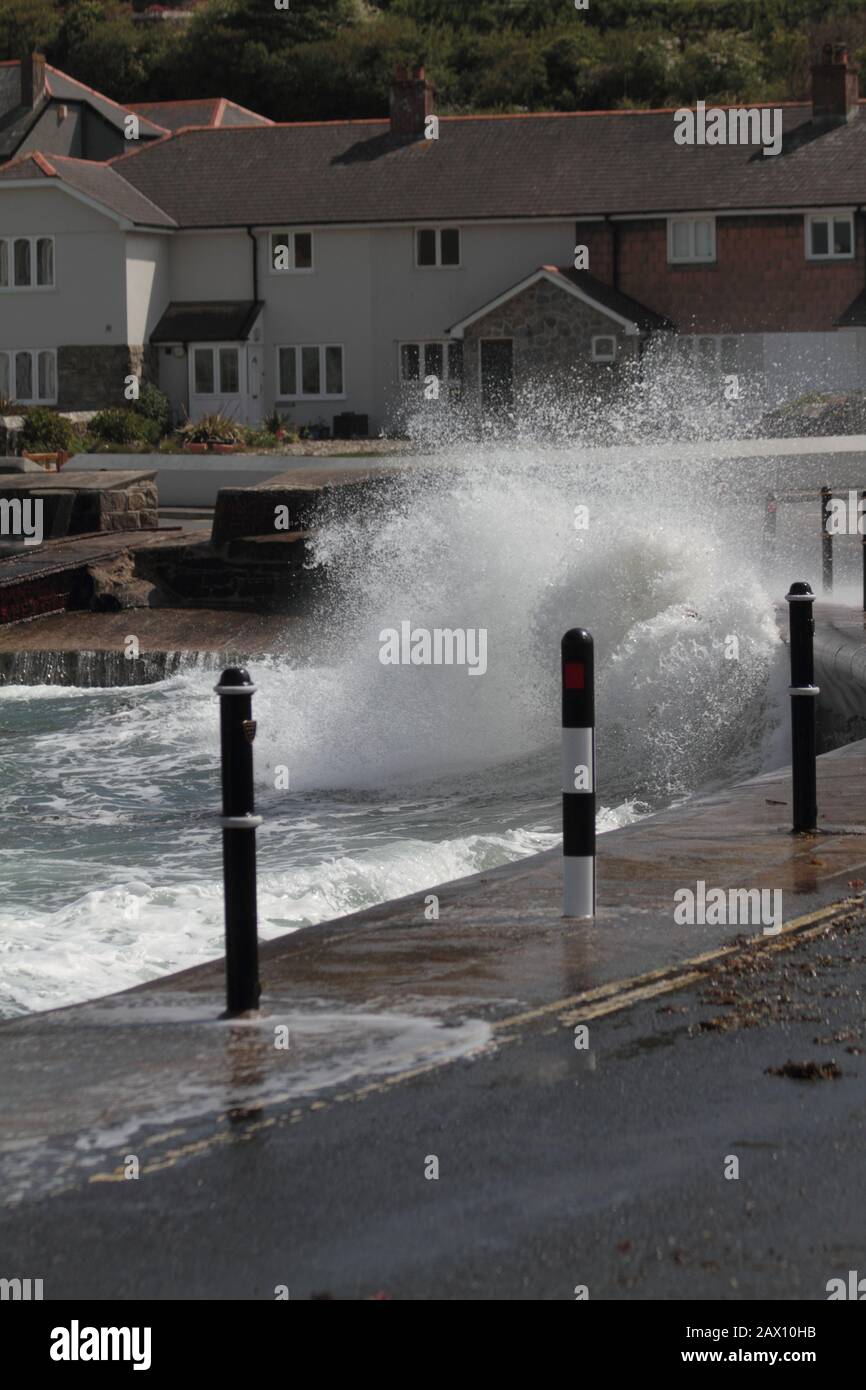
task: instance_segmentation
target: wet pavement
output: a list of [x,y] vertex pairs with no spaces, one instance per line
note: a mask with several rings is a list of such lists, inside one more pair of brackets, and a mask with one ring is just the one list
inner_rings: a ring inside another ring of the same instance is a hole
[[[151,1128],[115,1150],[119,1161],[47,1200],[24,1200],[3,1213],[3,1273],[45,1278],[45,1298],[273,1299],[284,1288],[292,1299],[572,1299],[584,1288],[590,1299],[826,1300],[828,1280],[866,1269],[866,1218],[861,1194],[866,1144],[865,1024],[866,929],[860,908],[806,935],[762,942],[700,973],[697,981],[632,1002],[577,1006],[501,1027],[478,1051],[448,1065],[257,1107],[236,1104],[213,1120]],[[263,1064],[240,1045],[234,1064],[239,1096]],[[793,1062],[836,1078],[804,1082],[777,1074]],[[140,1164],[138,1178],[125,1177],[133,1154]]]
[[[262,947],[263,1008],[259,1018],[222,1022],[222,964],[202,967],[93,1003],[0,1025],[2,1274],[46,1278],[46,1297],[270,1297],[279,1282],[306,1298],[325,1288],[342,1297],[368,1297],[383,1287],[397,1297],[572,1297],[572,1285],[586,1282],[601,1297],[825,1297],[815,1284],[863,1248],[862,1171],[866,1093],[859,1059],[863,1028],[866,748],[863,741],[819,761],[820,831],[812,837],[789,834],[789,773],[780,770],[600,838],[599,911],[595,922],[565,922],[560,915],[560,860],[556,851],[300,932]],[[782,892],[782,920],[677,924],[675,892],[712,887]],[[799,1081],[783,1073],[789,1062],[818,1074],[833,1061],[827,1080]],[[724,1178],[723,1162],[740,1155],[741,1179]],[[436,1157],[440,1179],[423,1175]]]

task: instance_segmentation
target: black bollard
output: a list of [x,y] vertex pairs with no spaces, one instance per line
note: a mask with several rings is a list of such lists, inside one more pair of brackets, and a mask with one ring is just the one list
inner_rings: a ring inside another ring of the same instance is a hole
[[831,490],[825,485],[821,490],[822,581],[822,592],[830,594],[833,590],[833,535],[828,529],[828,522],[832,514],[831,503]]
[[578,628],[566,632],[561,643],[562,682],[562,765],[564,917],[586,918],[595,916],[596,900],[595,867],[596,835],[594,669],[594,648],[592,636],[585,630]]
[[791,698],[792,740],[793,832],[815,830],[817,821],[816,760],[816,698],[820,690],[814,683],[813,637],[814,633],[813,605],[814,597],[808,582],[795,582],[786,596],[789,607],[789,629],[791,680],[789,694]]
[[858,519],[858,528],[861,533],[862,575],[862,606],[864,614],[866,614],[866,492],[861,492],[860,496],[861,504]]
[[259,1001],[255,831],[263,818],[254,814],[253,753],[252,746],[256,728],[252,715],[251,697],[255,690],[247,670],[228,667],[215,688],[220,700],[221,765],[222,771],[222,817],[225,910],[227,1007],[224,1017],[231,1017],[257,1009]]

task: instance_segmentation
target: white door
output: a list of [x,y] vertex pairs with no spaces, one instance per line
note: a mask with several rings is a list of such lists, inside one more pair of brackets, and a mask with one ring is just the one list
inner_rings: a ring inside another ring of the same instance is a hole
[[218,412],[241,424],[249,423],[249,401],[247,385],[247,358],[246,345],[239,343],[221,343],[217,344],[191,344],[189,352],[189,383],[190,417],[194,422],[207,414]]

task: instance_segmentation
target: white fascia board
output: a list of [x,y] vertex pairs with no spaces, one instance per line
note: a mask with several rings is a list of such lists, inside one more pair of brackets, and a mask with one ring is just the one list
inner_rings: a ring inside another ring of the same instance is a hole
[[575,285],[565,277],[556,275],[542,268],[536,271],[471,314],[456,323],[447,331],[449,335],[459,339],[463,338],[465,329],[540,280],[544,279],[559,289],[569,293],[574,297],[591,306],[606,317],[620,324],[624,329],[626,334],[632,336],[640,333],[640,329],[634,321],[624,317],[598,301]]
[[666,220],[680,218],[717,218],[751,216],[777,216],[831,213],[848,213],[856,211],[860,205],[831,206],[821,205],[790,207],[728,209],[717,211],[710,209],[683,210],[640,213],[611,214],[609,220],[615,222],[645,220]]
[[[445,227],[456,226],[462,228],[507,225],[536,225],[541,223],[573,225],[575,221],[603,223],[606,219],[602,214],[584,217],[577,214],[564,214],[555,216],[533,217],[510,217],[484,219],[450,218],[421,218],[390,221],[353,223],[343,222],[306,222],[285,220],[265,225],[252,224],[251,230],[257,235],[283,230],[288,227],[314,231],[342,231],[392,229],[423,227]],[[205,232],[236,232],[243,229],[243,224],[228,228],[213,228],[203,227],[182,229],[185,233],[198,234]]]

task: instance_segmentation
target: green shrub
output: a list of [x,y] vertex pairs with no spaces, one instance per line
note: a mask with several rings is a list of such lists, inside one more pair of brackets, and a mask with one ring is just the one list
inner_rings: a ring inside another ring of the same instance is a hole
[[275,433],[267,428],[248,428],[245,432],[245,443],[247,447],[256,448],[275,448],[280,442]]
[[76,452],[80,445],[80,437],[71,421],[48,407],[29,407],[24,416],[24,423],[21,433],[21,445],[24,451],[32,453]]
[[160,437],[161,431],[157,422],[131,409],[113,408],[99,412],[90,422],[89,431],[92,436],[103,443],[118,445],[130,445],[142,443],[156,444]]
[[171,407],[168,397],[152,383],[146,382],[141,386],[139,397],[132,407],[138,414],[156,423],[159,427],[160,437],[168,433],[171,425]]

